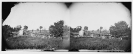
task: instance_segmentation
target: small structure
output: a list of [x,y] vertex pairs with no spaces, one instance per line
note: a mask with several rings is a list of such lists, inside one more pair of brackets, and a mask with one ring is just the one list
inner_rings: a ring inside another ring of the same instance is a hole
[[95,37],[93,38],[99,37],[100,34],[99,33],[95,31],[96,32],[90,32],[90,37]]
[[30,36],[34,37],[35,35],[32,33],[30,33]]
[[12,32],[12,33],[14,37],[23,36],[23,30],[19,30],[18,32]]
[[23,35],[23,30],[19,30],[18,35]]
[[84,35],[84,31],[82,30],[80,30],[79,33],[80,36],[83,36]]
[[102,40],[103,39],[107,38],[105,36],[101,36]]
[[90,34],[90,37],[94,37],[94,34]]

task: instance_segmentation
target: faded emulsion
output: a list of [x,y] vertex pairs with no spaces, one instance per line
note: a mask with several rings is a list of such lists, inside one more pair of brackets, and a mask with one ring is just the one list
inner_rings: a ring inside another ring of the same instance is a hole
[[62,51],[66,52],[131,52],[131,21],[132,15],[131,17],[132,12],[131,7],[131,2],[106,2],[57,2],[30,2],[2,2],[2,51],[19,50],[23,50],[28,51],[29,49],[32,50],[47,51],[54,52],[58,52]]
[[[16,2],[2,2],[2,24],[8,16],[10,12],[12,7],[16,4],[18,3]],[[3,37],[4,35],[2,33],[2,51],[5,51],[5,48],[10,48],[7,44],[5,38]]]
[[16,2],[2,2],[2,14],[3,12],[2,18],[2,22],[6,19],[10,12],[12,7],[16,4],[18,3]]

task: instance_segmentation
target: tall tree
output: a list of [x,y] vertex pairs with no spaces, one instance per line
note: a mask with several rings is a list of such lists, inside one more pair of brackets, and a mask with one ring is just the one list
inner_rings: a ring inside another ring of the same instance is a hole
[[100,27],[100,36],[103,34],[101,33],[103,28],[104,27]]
[[100,27],[100,32],[101,34],[101,30],[104,28],[102,27]]
[[41,33],[41,29],[44,27],[40,26],[40,31]]
[[116,37],[121,37],[127,35],[131,32],[126,22],[124,21],[120,21],[116,23],[115,24],[115,25],[110,27],[110,29],[109,29],[111,34]]
[[114,36],[118,35],[117,34],[117,31],[115,26],[111,26],[109,30],[110,30],[110,34]]
[[49,27],[50,33],[52,36],[58,37],[62,37],[63,35],[63,29],[64,21],[62,20],[59,21],[54,23],[54,25],[52,25]]
[[85,26],[84,29],[85,30],[87,31],[88,30],[88,26]]
[[88,26],[84,26],[84,35],[86,36],[87,35],[88,36],[89,35]]
[[22,34],[26,35],[28,28],[29,27],[25,25],[23,31],[24,33]]

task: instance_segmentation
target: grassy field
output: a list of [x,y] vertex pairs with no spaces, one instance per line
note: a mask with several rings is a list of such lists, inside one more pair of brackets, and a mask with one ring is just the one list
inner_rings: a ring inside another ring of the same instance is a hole
[[71,36],[71,41],[70,42],[71,46],[70,44],[71,49],[83,49],[96,50],[122,50],[126,49],[129,43],[128,40],[124,40],[114,39],[107,39],[95,38],[91,38],[83,37],[77,38],[79,37],[75,38],[74,37],[72,38]]
[[[127,40],[111,39],[106,39],[96,38],[82,37],[75,37],[77,38],[71,37],[70,40],[70,45],[69,49],[82,49],[97,50],[124,50],[128,47],[129,41]],[[13,49],[45,49],[54,48],[59,49],[63,48],[62,43],[63,42],[62,39],[58,38],[49,38],[49,39],[37,37],[25,36],[21,36],[19,37],[12,37],[8,38],[6,42],[7,42],[8,46]]]
[[54,48],[61,48],[62,42],[62,40],[58,38],[48,38],[50,39],[36,37],[25,36],[21,36],[19,37],[14,37],[8,38],[7,43],[10,47],[10,48],[15,49],[41,49]]

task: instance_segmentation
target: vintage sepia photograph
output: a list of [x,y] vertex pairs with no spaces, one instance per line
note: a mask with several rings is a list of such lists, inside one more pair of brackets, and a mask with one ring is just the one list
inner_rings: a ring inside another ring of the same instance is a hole
[[132,25],[132,19],[131,2],[23,2],[10,2],[6,1],[5,3],[3,0],[2,5],[2,41],[1,46],[2,44],[1,50],[4,51],[32,51],[51,52],[131,52],[131,45],[132,39],[131,35]]

